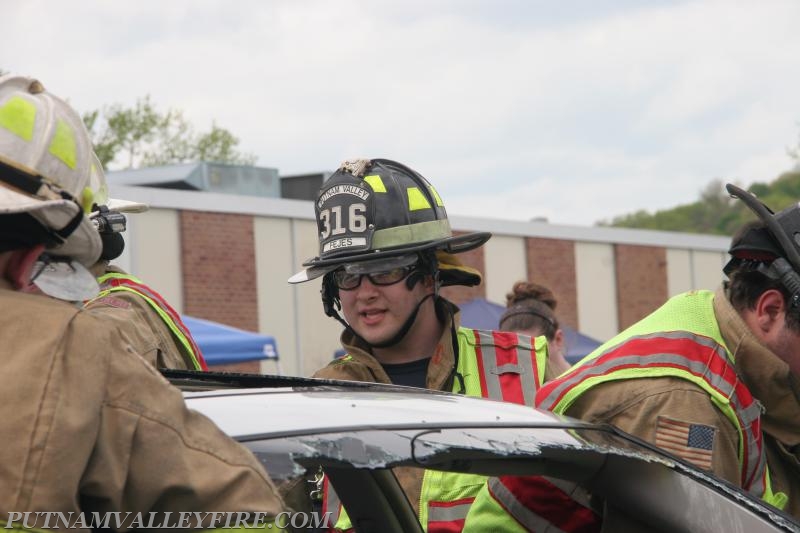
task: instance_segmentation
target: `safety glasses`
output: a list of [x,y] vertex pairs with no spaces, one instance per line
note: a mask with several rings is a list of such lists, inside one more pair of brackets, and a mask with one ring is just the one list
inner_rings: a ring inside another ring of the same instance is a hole
[[399,267],[384,271],[368,273],[349,273],[344,269],[337,270],[333,274],[334,285],[341,290],[353,290],[360,286],[363,277],[367,277],[373,285],[380,286],[386,286],[396,284],[409,276],[412,271],[416,269],[416,265]]

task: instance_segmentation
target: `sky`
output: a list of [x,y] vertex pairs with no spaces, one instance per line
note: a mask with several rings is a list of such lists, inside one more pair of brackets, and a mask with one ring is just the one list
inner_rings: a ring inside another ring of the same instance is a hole
[[686,1],[570,0],[164,0],[52,2],[41,0],[3,0],[0,21],[0,69],[35,77],[82,112],[117,103],[129,106],[148,94],[159,110],[180,109],[198,131],[208,131],[214,121],[240,138],[239,150],[257,155],[257,165],[276,168],[283,175],[335,170],[342,160],[354,157],[391,158],[416,169],[436,187],[450,215],[516,220],[545,218],[552,223],[587,226],[642,209],[652,211],[695,201],[708,183],[715,179],[745,184],[770,181],[796,164],[786,153],[800,140],[800,3],[795,0]]

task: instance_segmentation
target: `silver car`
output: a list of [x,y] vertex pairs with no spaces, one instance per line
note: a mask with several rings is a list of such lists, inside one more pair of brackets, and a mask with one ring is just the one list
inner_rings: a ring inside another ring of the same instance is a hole
[[582,484],[595,499],[622,511],[631,531],[664,532],[800,532],[800,522],[720,479],[608,425],[591,424],[522,406],[440,392],[396,386],[281,377],[164,371],[170,380],[183,389],[189,407],[208,416],[230,435],[250,448],[278,484],[301,480],[309,494],[317,489],[312,482],[322,469],[329,479],[358,531],[407,533],[424,531],[390,469],[403,466],[488,475],[545,475]]

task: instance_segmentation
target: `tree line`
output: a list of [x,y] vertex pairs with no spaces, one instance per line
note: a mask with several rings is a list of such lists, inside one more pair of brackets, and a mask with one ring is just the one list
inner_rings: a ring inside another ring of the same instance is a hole
[[[707,184],[701,192],[697,201],[653,213],[643,210],[615,217],[610,221],[600,221],[596,225],[696,233],[717,234],[729,236],[734,234],[743,224],[756,218],[744,203],[729,196],[722,180],[716,179]],[[795,169],[783,173],[771,182],[756,182],[746,188],[776,212],[797,203],[800,198],[800,160],[797,149],[789,152],[796,161]]]
[[148,95],[138,99],[134,106],[127,107],[117,103],[83,113],[82,118],[90,134],[98,157],[105,168],[112,164],[126,168],[132,168],[174,164],[196,161],[218,162],[253,166],[258,158],[253,154],[238,151],[239,139],[229,131],[213,122],[210,131],[198,133],[184,116],[182,111],[174,109],[159,111]]

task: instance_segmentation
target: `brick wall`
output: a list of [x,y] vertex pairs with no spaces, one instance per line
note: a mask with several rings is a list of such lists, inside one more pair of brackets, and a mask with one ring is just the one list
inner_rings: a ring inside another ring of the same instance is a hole
[[[527,237],[526,242],[526,254],[528,281],[540,284],[549,288],[557,298],[556,316],[561,323],[579,329],[578,317],[574,242],[555,239],[535,238]],[[508,288],[509,292],[513,284],[516,280],[509,280]]]
[[615,263],[619,326],[620,330],[628,327],[656,309],[664,303],[668,297],[666,249],[659,247],[654,247],[616,244],[615,249]]
[[[479,285],[474,287],[456,286],[444,287],[440,293],[447,299],[456,304],[460,304],[475,298],[486,298],[485,283]],[[465,265],[474,268],[483,274],[485,271],[484,247],[481,246],[475,249],[454,255]],[[466,234],[468,232],[453,232],[454,236]]]
[[186,314],[218,322],[249,331],[258,331],[258,316],[253,229],[253,217],[245,215],[191,211],[180,211],[181,246],[183,277],[184,309]]

